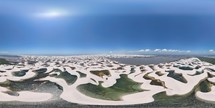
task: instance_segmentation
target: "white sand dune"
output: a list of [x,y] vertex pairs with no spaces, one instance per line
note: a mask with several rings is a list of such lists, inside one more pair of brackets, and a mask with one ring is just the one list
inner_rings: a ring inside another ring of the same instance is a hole
[[0,87],[0,101],[13,101],[28,102],[41,102],[50,100],[52,98],[52,94],[48,93],[42,93],[36,92],[26,91],[16,92],[20,95],[16,96],[13,96],[6,93],[4,92],[9,91],[7,88]]
[[[78,77],[74,84],[68,85],[66,81],[62,78],[53,77],[49,76],[36,80],[39,81],[51,81],[63,87],[63,92],[59,97],[69,102],[81,104],[94,105],[119,105],[140,104],[153,102],[155,100],[153,96],[161,92],[165,92],[167,96],[173,96],[175,95],[180,96],[190,94],[197,85],[202,81],[208,78],[209,82],[215,82],[215,77],[209,79],[207,73],[215,74],[214,73],[203,69],[207,68],[214,69],[215,67],[209,63],[203,62],[196,58],[182,59],[178,61],[169,63],[165,63],[157,65],[148,65],[134,66],[122,64],[109,60],[102,56],[67,56],[69,57],[57,56],[48,57],[44,56],[25,56],[25,60],[33,59],[39,61],[33,66],[25,62],[25,66],[21,68],[14,66],[0,65],[0,71],[7,71],[0,74],[0,83],[4,83],[8,80],[15,81],[23,81],[27,79],[35,77],[38,74],[32,71],[43,68],[47,68],[47,71],[44,73],[50,73],[50,75],[57,74],[58,76],[61,72],[51,72],[54,69],[58,69],[63,72],[66,71],[70,74]],[[110,87],[117,83],[117,79],[120,79],[120,74],[127,74],[129,78],[136,82],[142,83],[141,88],[146,91],[128,94],[121,97],[121,100],[117,101],[105,100],[94,98],[81,93],[77,88],[80,85],[90,83],[95,85],[99,85],[99,82],[102,81],[101,85],[105,88]],[[8,89],[0,86],[0,97],[0,101],[12,101],[35,102],[47,101],[52,98],[52,94],[48,93],[42,93],[27,91],[23,91],[17,92],[20,96],[12,96],[4,92],[7,91],[11,91]],[[211,92],[204,93],[199,91],[195,94],[198,99],[204,101],[215,102],[215,87],[213,86]],[[91,70],[96,71],[108,70],[111,75],[109,76],[105,75],[101,77],[90,73]],[[182,82],[173,78],[168,76],[169,71],[174,71],[176,75],[181,75],[187,82]],[[12,75],[12,72],[19,71],[22,69],[29,69],[25,76],[17,77]],[[158,80],[164,82],[165,85],[151,85],[152,80]],[[86,77],[81,77],[77,71],[86,74]],[[187,67],[193,69],[179,69],[182,67]],[[131,68],[134,67],[135,71],[131,74]],[[196,74],[197,70],[204,73]],[[144,67],[144,71],[141,71],[140,67]],[[144,78],[145,75],[148,75],[149,79]],[[159,71],[162,75],[155,74]],[[48,65],[48,67],[44,67],[44,64]],[[159,65],[163,65],[162,69]],[[201,67],[197,69],[198,65]]]

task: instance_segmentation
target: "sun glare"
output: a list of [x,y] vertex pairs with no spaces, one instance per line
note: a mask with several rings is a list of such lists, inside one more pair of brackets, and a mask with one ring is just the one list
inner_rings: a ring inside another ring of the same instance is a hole
[[55,11],[46,13],[45,14],[44,16],[51,17],[57,17],[61,15],[61,13],[57,12],[53,12]]
[[61,17],[66,15],[66,12],[62,11],[61,11],[51,10],[53,11],[49,11],[41,12],[36,14],[37,17],[46,18],[52,18]]

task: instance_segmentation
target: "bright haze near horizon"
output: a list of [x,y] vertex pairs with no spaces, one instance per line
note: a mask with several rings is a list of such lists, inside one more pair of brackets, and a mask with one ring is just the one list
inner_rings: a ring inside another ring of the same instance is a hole
[[215,1],[211,0],[83,0],[5,0],[0,0],[0,53],[27,54],[66,54],[89,53],[124,52],[123,53],[129,52],[148,53],[163,52],[176,53],[180,52],[189,53],[215,53],[214,49],[215,31]]

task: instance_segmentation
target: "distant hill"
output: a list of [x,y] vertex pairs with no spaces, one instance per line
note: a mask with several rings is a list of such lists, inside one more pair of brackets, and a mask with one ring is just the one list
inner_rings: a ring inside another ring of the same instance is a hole
[[210,62],[208,63],[215,64],[215,58],[209,57],[198,57],[201,61]]
[[0,53],[0,58],[11,57],[19,57],[21,56],[15,55],[1,55]]

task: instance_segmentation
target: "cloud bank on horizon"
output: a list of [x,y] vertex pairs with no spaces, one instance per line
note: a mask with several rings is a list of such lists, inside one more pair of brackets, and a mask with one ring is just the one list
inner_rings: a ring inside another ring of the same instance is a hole
[[173,53],[191,53],[191,51],[189,50],[184,50],[170,49],[153,49],[155,50],[147,49],[142,49],[137,52],[160,52]]
[[207,0],[142,0],[117,0],[102,1],[98,0],[86,1],[60,1],[56,0],[50,1],[36,0],[38,1],[21,0],[17,1],[11,0],[2,0],[0,3],[0,52],[9,52],[33,54],[48,53],[75,53],[98,52],[105,52],[123,50],[131,51],[142,49],[140,52],[163,52],[186,53],[199,52],[212,53],[215,51],[209,51],[210,49],[214,49],[215,31],[214,32],[215,24],[215,1]]

